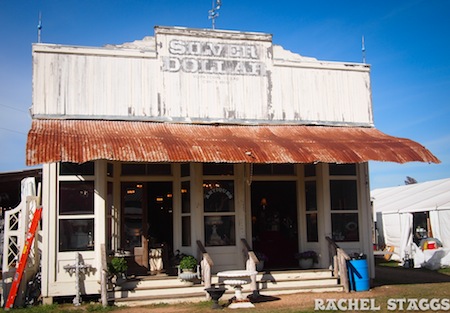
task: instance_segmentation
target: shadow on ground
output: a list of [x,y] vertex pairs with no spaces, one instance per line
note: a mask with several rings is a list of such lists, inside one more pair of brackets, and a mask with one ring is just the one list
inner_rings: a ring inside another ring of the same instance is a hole
[[378,264],[375,268],[375,278],[373,282],[373,286],[393,285],[404,284],[436,283],[450,282],[450,275],[443,274],[436,271],[426,269],[418,268],[410,268],[383,266]]

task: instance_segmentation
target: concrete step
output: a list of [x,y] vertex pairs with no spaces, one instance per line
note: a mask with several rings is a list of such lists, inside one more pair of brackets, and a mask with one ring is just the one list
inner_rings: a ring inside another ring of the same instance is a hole
[[[207,299],[207,295],[202,284],[198,283],[193,285],[189,285],[182,281],[178,277],[161,275],[159,277],[155,276],[143,276],[130,279],[125,283],[120,286],[117,286],[109,292],[109,299],[119,305],[141,305],[153,303],[168,303],[185,302],[204,301]],[[314,269],[312,270],[274,271],[261,272],[257,276],[257,287],[259,291],[265,295],[272,295],[303,292],[326,292],[333,291],[338,292],[343,291],[343,287],[339,285],[337,279],[333,277],[331,271],[327,270]],[[226,285],[227,291],[222,299],[231,298],[235,292],[232,287]],[[249,284],[243,286],[242,294],[247,295],[252,294]],[[218,284],[220,279],[216,276],[212,276],[212,284]]]

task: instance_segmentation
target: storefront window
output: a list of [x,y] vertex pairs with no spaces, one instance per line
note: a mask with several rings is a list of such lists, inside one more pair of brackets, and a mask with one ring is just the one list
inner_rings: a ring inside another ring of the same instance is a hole
[[338,242],[349,241],[359,241],[358,210],[358,199],[357,180],[331,180],[330,185],[331,211],[332,227],[332,235],[334,240]]
[[204,195],[204,210],[205,214],[204,218],[205,236],[205,246],[223,246],[234,245],[236,244],[235,231],[235,226],[234,185],[234,181],[205,181],[203,185]]
[[329,174],[333,176],[352,176],[356,175],[356,165],[354,164],[329,164]]
[[234,203],[234,181],[205,181],[203,185],[204,195],[204,212],[235,212]]
[[190,216],[182,216],[182,246],[191,246],[191,220]]
[[191,246],[191,219],[190,212],[191,214],[190,201],[190,181],[185,181],[181,183],[181,187],[182,215],[182,246]]
[[316,176],[316,165],[314,164],[305,164],[304,167],[304,176],[307,177],[312,177]]
[[204,220],[205,230],[205,240],[206,246],[227,246],[236,244],[235,231],[235,216],[225,216],[221,215],[219,216],[205,216]]
[[94,250],[94,218],[88,219],[59,219],[59,252],[74,251],[79,251]]
[[203,175],[233,175],[234,173],[234,165],[232,164],[224,163],[220,164],[216,164],[204,163],[203,166]]
[[330,182],[331,202],[331,210],[358,210],[357,203],[357,187],[356,180],[333,180]]
[[295,166],[292,164],[254,164],[253,167],[253,175],[270,175],[268,176],[277,175],[295,175]]
[[94,162],[88,162],[80,164],[76,163],[64,162],[65,163],[60,163],[60,175],[94,175]]
[[359,241],[358,213],[332,213],[332,226],[333,238],[336,242],[351,241]]
[[123,163],[122,165],[121,172],[122,176],[168,176],[172,175],[171,164],[158,164],[136,163]]
[[59,215],[71,215],[94,214],[94,182],[90,181],[60,181],[59,200]]
[[306,212],[307,240],[309,242],[318,242],[318,235],[317,212],[317,198],[316,181],[305,181]]

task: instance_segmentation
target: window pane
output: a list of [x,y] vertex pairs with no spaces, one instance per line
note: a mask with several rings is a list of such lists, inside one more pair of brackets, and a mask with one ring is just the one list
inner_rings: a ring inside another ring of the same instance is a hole
[[234,165],[232,164],[225,163],[221,164],[205,163],[203,165],[203,175],[233,175],[234,173]]
[[316,211],[317,209],[317,199],[316,186],[316,182],[314,181],[309,181],[305,182],[305,186],[306,206],[306,210],[309,211]]
[[295,166],[292,164],[254,164],[253,167],[253,174],[256,175],[295,175]]
[[88,162],[80,164],[76,163],[65,162],[60,164],[60,175],[94,175],[94,162]]
[[182,182],[181,184],[181,188],[182,206],[182,213],[190,213],[190,182]]
[[68,220],[62,219],[59,222],[59,252],[72,251],[77,251],[94,250],[94,219],[72,219]]
[[182,164],[181,165],[181,177],[185,177],[190,176],[190,164],[188,163],[184,163]]
[[133,251],[134,247],[138,247],[142,246],[142,235],[143,231],[142,227],[143,223],[143,184],[138,183],[136,184],[127,184],[125,190],[125,194],[123,198],[123,216],[124,238],[124,249],[126,250]]
[[140,176],[138,175],[147,176],[169,176],[172,174],[171,169],[171,164],[154,164],[132,163],[123,163],[121,172],[122,176]]
[[235,233],[235,216],[205,216],[204,220],[205,230],[205,240],[206,246],[227,246],[236,244]]
[[317,217],[317,213],[308,213],[310,214],[306,214],[307,222],[307,241],[310,242],[318,242],[318,230]]
[[356,165],[354,164],[329,164],[329,174],[332,175],[356,175]]
[[107,199],[106,203],[107,207],[107,222],[106,226],[107,238],[106,237],[107,243],[106,241],[107,246],[106,246],[108,251],[112,250],[112,246],[113,236],[112,232],[113,214],[114,207],[113,202],[113,183],[108,181],[107,186]]
[[359,241],[358,213],[332,213],[331,218],[332,216],[332,234],[333,238],[336,242],[349,241]]
[[59,211],[60,215],[91,214],[94,214],[94,182],[90,181],[79,181],[75,182],[60,182]]
[[190,216],[183,216],[182,219],[182,246],[191,246],[191,220]]
[[307,177],[311,177],[316,176],[316,168],[315,164],[305,164],[304,167],[304,176]]
[[204,193],[204,212],[234,212],[234,181],[205,181],[203,185]]
[[107,163],[107,176],[109,177],[113,177],[114,175],[114,165],[111,163]]
[[330,183],[331,208],[331,210],[357,210],[357,184],[355,180],[331,180]]

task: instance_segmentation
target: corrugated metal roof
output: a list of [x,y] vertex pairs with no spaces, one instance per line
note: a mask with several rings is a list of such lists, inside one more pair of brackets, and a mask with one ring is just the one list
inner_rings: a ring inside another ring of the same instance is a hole
[[102,159],[122,161],[151,162],[276,163],[310,163],[314,162],[337,163],[357,163],[372,160],[403,163],[413,161],[440,163],[438,159],[422,145],[408,139],[393,137],[385,134],[374,128],[289,125],[264,125],[254,126],[185,124],[130,121],[69,120],[33,120],[27,143],[27,165],[32,165],[62,161],[80,163],[92,160]]

